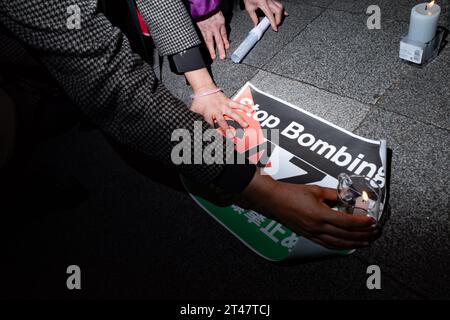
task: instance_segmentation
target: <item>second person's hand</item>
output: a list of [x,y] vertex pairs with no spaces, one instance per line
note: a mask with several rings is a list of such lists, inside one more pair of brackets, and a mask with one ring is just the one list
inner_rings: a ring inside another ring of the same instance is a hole
[[288,15],[283,6],[280,2],[273,0],[244,0],[245,8],[253,22],[256,27],[259,21],[256,11],[258,9],[262,10],[265,15],[269,20],[271,24],[272,29],[277,32],[279,24],[281,24],[283,17]]
[[216,56],[216,47],[218,52],[219,56],[222,60],[226,58],[226,51],[229,47],[229,43],[225,25],[225,19],[221,11],[219,11],[207,19],[197,22],[197,25],[202,35],[211,57],[214,60]]

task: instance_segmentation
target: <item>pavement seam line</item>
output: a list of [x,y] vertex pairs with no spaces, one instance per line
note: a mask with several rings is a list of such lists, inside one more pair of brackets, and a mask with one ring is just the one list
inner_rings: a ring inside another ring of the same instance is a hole
[[277,55],[290,44],[306,29],[318,18],[328,9],[326,8],[320,7],[316,7],[323,9],[318,15],[309,22],[298,32],[294,35],[290,41],[289,41],[281,48],[268,59],[267,60],[267,61],[260,66],[261,70],[263,68]]
[[[415,119],[407,115],[400,113],[396,111],[389,110],[385,108],[372,103],[367,103],[359,100],[353,97],[348,96],[323,88],[319,87],[316,85],[297,79],[287,76],[282,75],[272,71],[266,69],[258,68],[259,70],[293,81],[300,83],[304,85],[310,86],[322,91],[348,99],[364,105],[368,107],[370,112],[376,109],[382,109],[389,112],[402,116],[414,121],[419,122],[426,125],[430,125],[438,129],[444,130],[450,132],[450,129],[444,128],[446,127],[441,127],[435,124],[421,120]],[[251,65],[247,64],[245,66],[250,66],[255,68],[256,67]]]

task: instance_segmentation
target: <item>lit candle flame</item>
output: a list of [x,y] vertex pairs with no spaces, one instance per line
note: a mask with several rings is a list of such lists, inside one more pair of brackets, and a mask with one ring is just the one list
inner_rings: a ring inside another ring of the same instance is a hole
[[367,192],[365,191],[363,191],[362,196],[363,201],[366,202],[367,202],[369,198]]
[[435,0],[432,0],[432,1],[426,4],[425,9],[426,10],[430,9],[434,6],[435,2]]

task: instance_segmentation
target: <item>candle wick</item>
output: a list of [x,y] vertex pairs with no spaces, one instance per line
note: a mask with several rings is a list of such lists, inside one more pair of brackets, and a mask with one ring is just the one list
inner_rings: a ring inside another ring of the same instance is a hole
[[426,3],[425,9],[427,12],[428,8],[427,5]]

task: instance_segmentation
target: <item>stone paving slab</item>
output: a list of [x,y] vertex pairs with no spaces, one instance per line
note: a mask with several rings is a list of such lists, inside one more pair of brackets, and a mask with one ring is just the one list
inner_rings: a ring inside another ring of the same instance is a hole
[[[325,8],[332,4],[334,0],[302,0],[301,3],[305,5],[310,5],[314,6],[323,7]],[[297,3],[300,1],[296,0],[283,0],[282,3]]]
[[402,282],[408,284],[430,297],[449,297],[448,285],[450,278],[448,271],[450,266],[450,248],[448,224],[449,201],[448,188],[450,181],[450,132],[384,110],[380,109],[370,113],[355,132],[369,138],[386,138],[388,145],[393,151],[390,192],[391,217],[386,226],[382,237],[369,249],[358,251],[357,254],[371,262],[380,265]]
[[296,79],[344,96],[350,97],[365,103],[375,103],[380,96],[405,73],[410,71],[411,67],[403,63],[398,57],[399,40],[403,31],[407,26],[404,22],[386,21],[386,27],[380,30],[368,30],[366,24],[366,16],[338,11],[328,10],[315,20],[275,57],[271,61],[264,69],[287,77]]
[[355,129],[364,118],[369,111],[369,106],[354,100],[340,96],[294,80],[288,79],[278,75],[264,71],[260,71],[249,81],[260,89],[295,105],[342,127],[350,131]]
[[377,106],[399,113],[414,119],[433,124],[442,128],[450,129],[450,75],[449,71],[450,65],[450,47],[447,47],[436,59],[421,68],[414,68],[411,73],[390,88],[377,104]]

